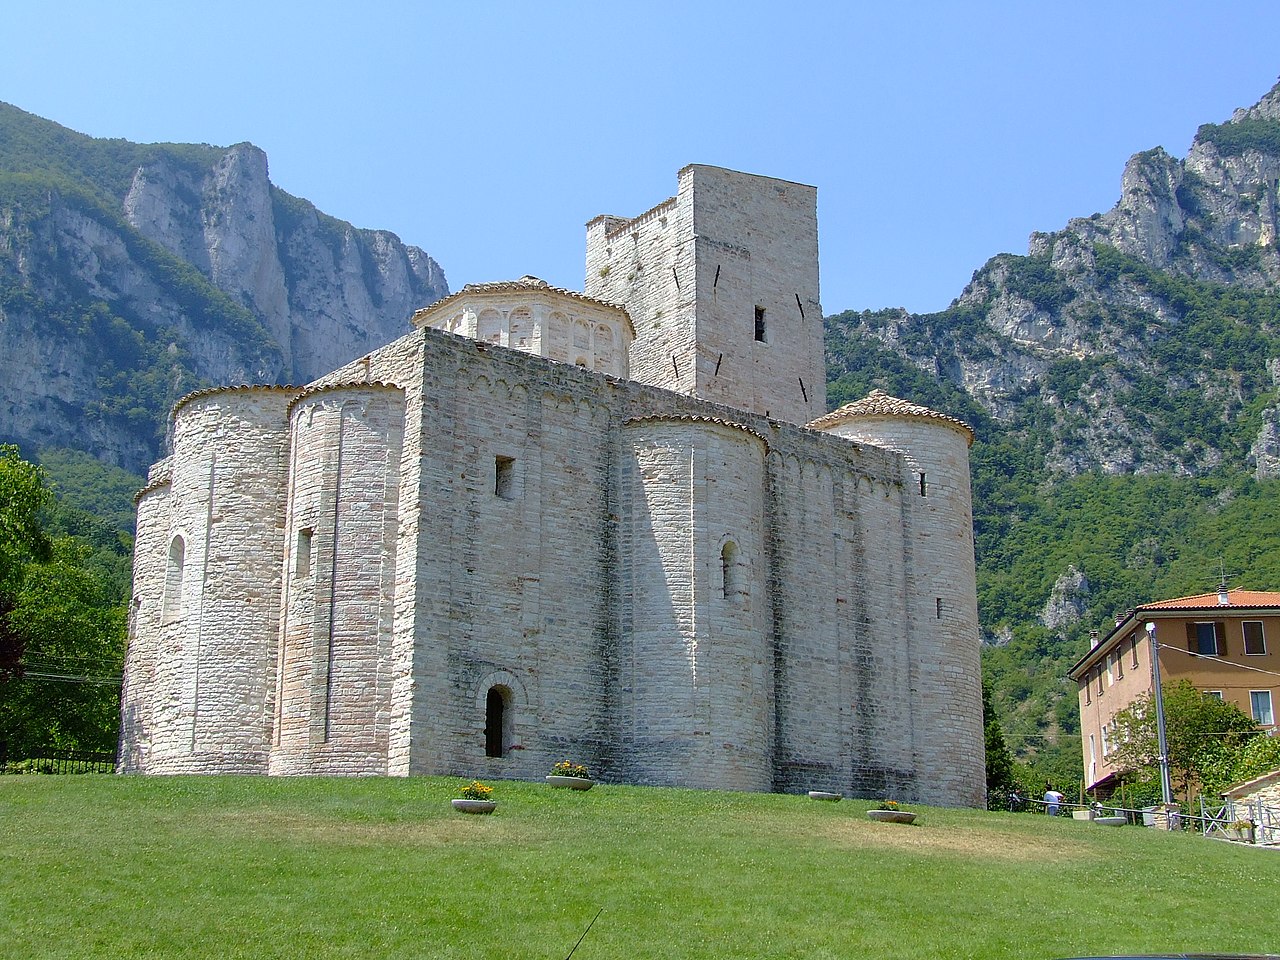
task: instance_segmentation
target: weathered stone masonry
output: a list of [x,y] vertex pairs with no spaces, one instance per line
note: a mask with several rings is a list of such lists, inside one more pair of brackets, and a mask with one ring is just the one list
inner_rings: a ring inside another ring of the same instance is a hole
[[[121,770],[540,777],[556,760],[571,756],[609,780],[752,790],[824,789],[965,805],[983,802],[983,765],[966,427],[947,417],[878,394],[814,421],[800,380],[822,386],[813,189],[702,166],[681,171],[681,194],[638,219],[600,218],[587,227],[615,245],[687,222],[722,232],[633,257],[654,288],[611,307],[607,290],[558,291],[534,280],[472,286],[418,314],[415,332],[303,389],[232,388],[193,395],[175,409],[172,456],[155,467],[139,502],[132,637],[126,670]],[[733,224],[764,232],[731,245],[732,265],[715,262]],[[666,289],[668,260],[688,270],[675,295]],[[697,372],[677,377],[683,348]]]

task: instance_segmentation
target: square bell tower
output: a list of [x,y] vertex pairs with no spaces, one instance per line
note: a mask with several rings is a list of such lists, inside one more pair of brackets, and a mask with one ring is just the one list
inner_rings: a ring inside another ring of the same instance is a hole
[[826,413],[822,314],[819,296],[816,187],[704,165],[688,165],[678,173],[678,194],[634,218],[601,215],[588,222],[586,294],[625,306],[637,332],[629,354],[632,379],[792,423],[805,424]]

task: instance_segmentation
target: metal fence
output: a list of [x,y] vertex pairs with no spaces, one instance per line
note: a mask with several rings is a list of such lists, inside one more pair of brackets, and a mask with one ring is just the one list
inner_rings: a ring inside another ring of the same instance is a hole
[[112,752],[49,749],[31,752],[29,755],[18,757],[8,755],[0,743],[0,775],[27,774],[50,774],[55,775],[93,773],[114,773],[116,765],[116,755]]

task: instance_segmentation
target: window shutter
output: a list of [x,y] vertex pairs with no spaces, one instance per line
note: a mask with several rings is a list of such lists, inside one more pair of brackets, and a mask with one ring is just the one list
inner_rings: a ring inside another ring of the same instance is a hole
[[1196,626],[1194,622],[1187,622],[1186,627],[1187,647],[1189,652],[1193,654],[1198,654],[1198,640]]
[[1225,622],[1221,621],[1215,621],[1214,626],[1216,649],[1217,656],[1227,656],[1226,636]]

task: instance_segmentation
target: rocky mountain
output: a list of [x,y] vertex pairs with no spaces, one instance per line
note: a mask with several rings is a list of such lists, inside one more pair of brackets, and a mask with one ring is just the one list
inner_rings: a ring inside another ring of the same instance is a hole
[[201,386],[247,382],[304,383],[406,332],[412,311],[449,293],[444,275],[432,257],[388,232],[354,228],[270,183],[265,153],[247,142],[226,148],[179,144],[143,144],[91,138],[0,103],[0,430],[0,440],[17,442],[29,450],[72,446],[139,473],[160,454],[167,408],[179,395]]
[[[1280,248],[1277,237],[1280,173],[1280,83],[1252,108],[1239,110],[1227,123],[1202,125],[1185,159],[1179,160],[1158,147],[1131,157],[1123,173],[1120,200],[1110,212],[1070,221],[1062,231],[1033,234],[1026,256],[993,256],[948,310],[924,316],[894,310],[843,313],[829,322],[837,338],[878,345],[961,390],[1005,430],[1041,433],[1048,467],[1057,473],[1205,473],[1225,463],[1249,463],[1270,476],[1278,461],[1275,360],[1280,354]],[[835,357],[831,374],[840,377],[840,357]]]
[[987,647],[983,660],[997,709],[1019,755],[1044,764],[1038,774],[1066,783],[1081,775],[1075,692],[1063,675],[1088,646],[1090,631],[1108,632],[1116,617],[1143,600],[1213,591],[1223,575],[1234,585],[1280,590],[1280,483],[1280,89],[1223,122],[1202,125],[1183,160],[1158,147],[1136,155],[1124,166],[1119,202],[1108,212],[1069,221],[1062,230],[1032,234],[1026,254],[991,257],[947,310],[921,315],[897,309],[846,312],[826,319],[829,403],[843,403],[876,386],[967,418],[977,429],[972,455],[980,614]]

